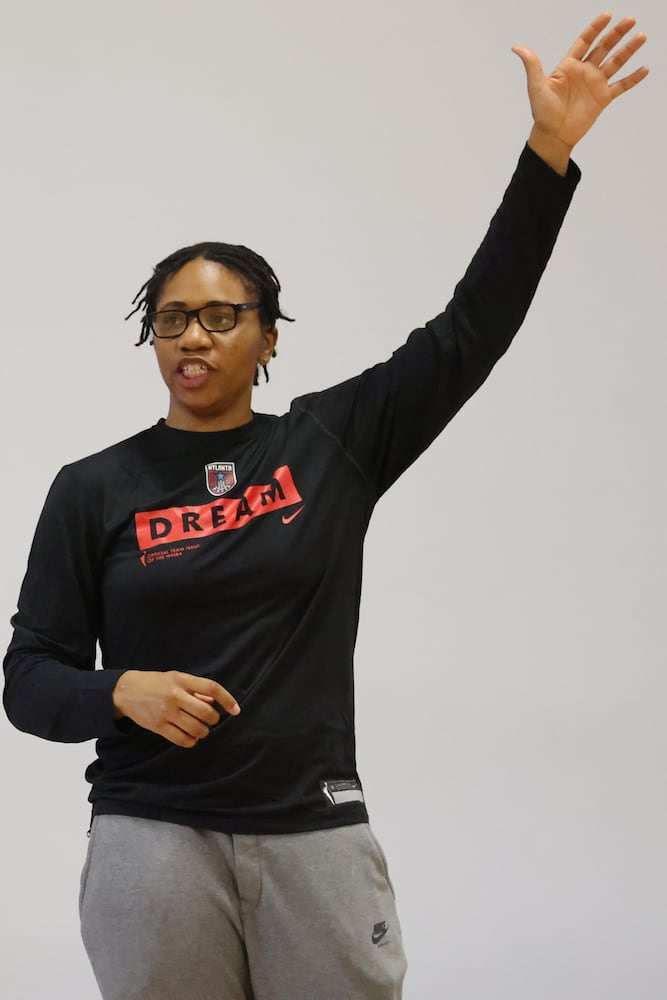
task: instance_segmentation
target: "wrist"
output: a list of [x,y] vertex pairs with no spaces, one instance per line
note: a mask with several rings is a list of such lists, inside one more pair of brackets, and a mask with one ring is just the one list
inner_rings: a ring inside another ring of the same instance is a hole
[[124,696],[127,686],[128,677],[133,671],[127,670],[119,677],[112,691],[112,701],[114,714],[114,718],[118,720],[125,717],[126,713],[124,707]]
[[557,173],[562,176],[566,175],[573,147],[557,137],[542,130],[534,124],[527,142],[528,146]]

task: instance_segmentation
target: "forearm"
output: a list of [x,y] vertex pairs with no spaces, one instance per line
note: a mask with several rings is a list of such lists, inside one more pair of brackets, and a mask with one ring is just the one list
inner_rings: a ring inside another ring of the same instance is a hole
[[565,176],[560,176],[529,147],[522,153],[517,168],[483,241],[458,285],[448,310],[449,332],[457,344],[460,387],[466,397],[474,391],[509,345],[524,319],[550,257],[580,175],[578,168],[570,161]]
[[4,662],[5,677],[4,704],[10,721],[18,728],[46,739],[64,742],[79,742],[112,734],[118,731],[114,716],[111,693],[121,670],[94,670],[100,616],[99,597],[103,549],[106,541],[100,514],[103,509],[103,499],[97,492],[98,484],[83,475],[77,466],[67,466],[59,473],[49,491],[37,528],[19,598],[17,614],[11,619],[14,631]]
[[10,647],[5,662],[5,685],[3,701],[9,719],[18,729],[52,741],[72,743],[113,735],[119,732],[119,725],[114,716],[112,692],[123,670],[93,670],[79,669],[44,654]]

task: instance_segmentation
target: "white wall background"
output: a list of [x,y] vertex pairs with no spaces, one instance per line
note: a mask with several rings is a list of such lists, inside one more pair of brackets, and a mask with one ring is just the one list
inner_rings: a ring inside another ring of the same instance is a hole
[[[374,825],[390,856],[410,962],[406,1000],[663,1000],[667,993],[667,809],[665,803],[666,396],[664,115],[667,18],[662,0],[636,0],[633,12],[648,35],[649,81],[612,107],[575,154],[585,176],[523,332],[487,384],[433,447],[380,504],[369,538],[357,664],[359,760]],[[551,69],[595,10],[576,0],[444,3],[433,0],[357,0],[353,3],[118,0],[111,4],[42,0],[5,10],[0,41],[3,146],[1,203],[3,616],[12,614],[34,526],[49,484],[58,467],[147,426],[166,413],[166,397],[149,348],[134,349],[138,326],[122,319],[154,263],[176,247],[206,238],[245,243],[266,254],[284,283],[283,306],[299,320],[284,329],[270,387],[259,389],[255,409],[281,411],[294,395],[334,382],[387,355],[409,332],[445,305],[504,190],[530,125],[522,65],[509,49],[516,41],[532,45]],[[0,720],[2,803],[0,994],[7,1000],[88,1000],[98,995],[78,934],[76,899],[89,819],[83,770],[94,748],[46,744],[15,731]],[[405,508],[414,512],[409,533],[398,527]]]

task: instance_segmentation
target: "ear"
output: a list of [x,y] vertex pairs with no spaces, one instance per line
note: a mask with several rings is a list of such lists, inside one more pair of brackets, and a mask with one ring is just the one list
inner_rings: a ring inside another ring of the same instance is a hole
[[273,355],[276,348],[276,344],[278,339],[278,332],[277,328],[274,324],[273,326],[264,328],[261,352],[261,363],[266,364]]

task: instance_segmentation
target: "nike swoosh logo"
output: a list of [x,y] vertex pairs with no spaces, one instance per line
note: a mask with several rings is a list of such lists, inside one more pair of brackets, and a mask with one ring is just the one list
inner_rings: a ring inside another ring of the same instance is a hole
[[305,505],[301,506],[296,512],[289,516],[282,515],[282,523],[286,525],[290,523],[295,518],[303,511]]
[[372,943],[377,944],[385,937],[389,929],[387,928],[376,934],[377,933],[372,933]]

